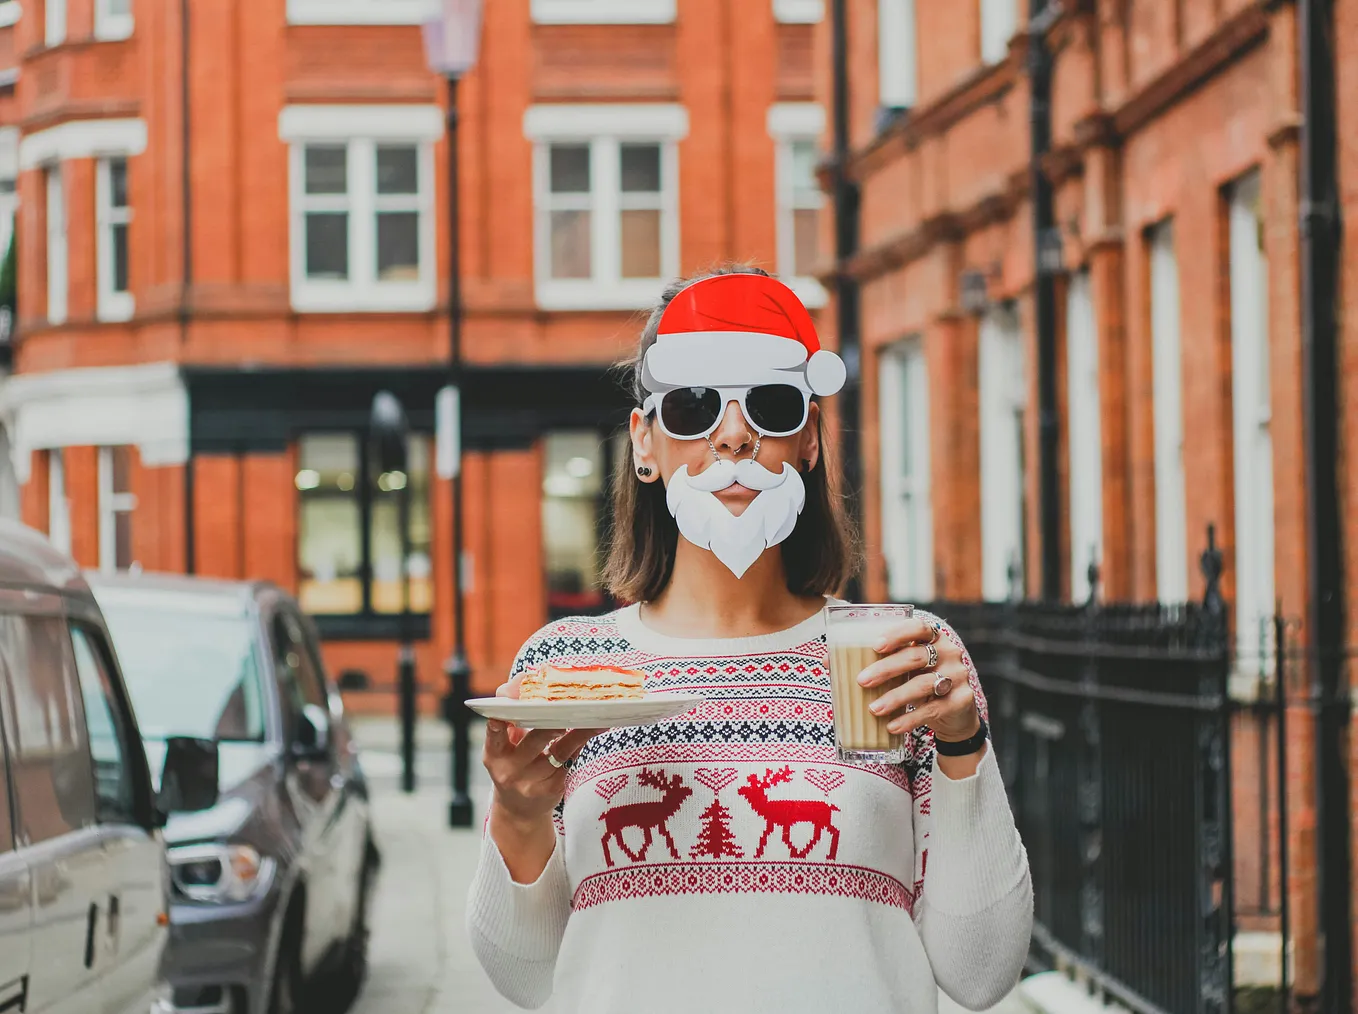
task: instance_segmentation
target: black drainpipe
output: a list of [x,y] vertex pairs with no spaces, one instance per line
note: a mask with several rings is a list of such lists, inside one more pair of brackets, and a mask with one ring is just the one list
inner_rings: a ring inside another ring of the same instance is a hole
[[[833,91],[832,106],[833,144],[831,170],[835,223],[836,290],[837,322],[840,354],[847,368],[847,379],[838,399],[840,422],[840,448],[847,508],[855,524],[862,524],[861,414],[861,357],[859,323],[859,289],[857,281],[848,271],[849,260],[859,251],[859,189],[848,173],[850,151],[849,128],[849,95],[846,0],[832,0]],[[845,593],[852,599],[861,599],[861,575],[854,574]]]
[[[189,325],[189,300],[193,277],[192,228],[190,97],[190,0],[180,0],[181,32],[181,119],[182,281],[178,312],[181,355],[187,344]],[[192,440],[192,411],[188,419],[188,453],[184,468],[184,530],[185,574],[195,574],[196,538],[194,508],[194,460]]]
[[1343,649],[1345,643],[1343,547],[1339,497],[1337,317],[1340,229],[1337,169],[1337,129],[1332,0],[1301,0],[1298,7],[1302,97],[1300,230],[1301,234],[1303,397],[1308,535],[1308,664],[1319,711],[1316,742],[1318,890],[1324,973],[1320,1009],[1325,1014],[1347,1014],[1352,1011],[1352,937],[1349,785],[1344,753],[1349,712]]
[[1034,316],[1037,344],[1039,455],[1039,500],[1041,543],[1041,597],[1052,602],[1060,598],[1062,581],[1060,536],[1061,512],[1058,465],[1059,441],[1056,366],[1056,275],[1061,265],[1053,262],[1056,237],[1052,187],[1041,163],[1051,146],[1051,57],[1045,34],[1061,8],[1044,0],[1031,0],[1027,51],[1031,93],[1030,116],[1030,184],[1034,240]]

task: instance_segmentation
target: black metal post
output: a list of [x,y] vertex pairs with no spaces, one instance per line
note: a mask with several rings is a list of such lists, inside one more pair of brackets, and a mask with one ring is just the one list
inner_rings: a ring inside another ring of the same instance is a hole
[[401,552],[401,574],[402,594],[401,639],[398,666],[400,693],[402,736],[402,790],[412,794],[416,785],[416,724],[417,696],[415,658],[411,628],[409,567],[410,547],[409,518],[409,474],[400,490],[398,505]]
[[[449,811],[450,827],[471,827],[473,819],[473,806],[469,795],[470,751],[469,733],[470,713],[465,703],[470,697],[471,669],[466,651],[462,572],[464,543],[462,479],[460,465],[452,478],[452,588],[454,623],[454,650],[445,664],[451,691],[445,702],[445,712],[452,729],[451,770],[452,790]],[[459,145],[458,78],[449,74],[447,120],[448,151],[449,255],[449,383],[456,391],[460,386],[462,309],[460,255]]]
[[1289,1014],[1291,993],[1289,972],[1290,938],[1289,860],[1286,731],[1287,724],[1286,659],[1285,643],[1287,626],[1279,602],[1275,608],[1274,627],[1274,641],[1275,659],[1274,687],[1277,722],[1276,728],[1278,793],[1277,798],[1279,837],[1278,846],[1279,878],[1279,917],[1281,944],[1279,1014]]
[[1337,357],[1338,258],[1342,240],[1338,183],[1333,0],[1301,0],[1298,10],[1302,102],[1300,231],[1301,238],[1303,409],[1308,550],[1308,660],[1317,697],[1316,765],[1319,928],[1323,944],[1323,977],[1319,1009],[1326,1014],[1347,1014],[1353,1010],[1353,947],[1349,783],[1344,747],[1350,711],[1344,681],[1344,558],[1338,471],[1338,379],[1342,374]]
[[[839,352],[847,370],[846,382],[838,396],[840,452],[845,495],[850,517],[861,525],[862,481],[860,427],[861,351],[859,329],[859,285],[848,269],[849,260],[859,251],[859,188],[849,175],[848,162],[850,153],[848,52],[846,0],[834,0],[831,13],[833,61],[833,146],[831,167],[835,228],[837,330],[839,337]],[[855,573],[846,592],[850,599],[860,599],[861,577]]]
[[1052,187],[1042,163],[1051,146],[1051,92],[1052,60],[1045,36],[1059,5],[1049,5],[1048,0],[1030,0],[1030,17],[1028,29],[1028,67],[1030,78],[1030,198],[1032,206],[1034,241],[1034,315],[1037,351],[1039,455],[1039,500],[1041,543],[1041,597],[1052,602],[1060,597],[1061,582],[1059,452],[1059,420],[1057,408],[1056,349],[1056,266],[1050,264],[1055,226]]

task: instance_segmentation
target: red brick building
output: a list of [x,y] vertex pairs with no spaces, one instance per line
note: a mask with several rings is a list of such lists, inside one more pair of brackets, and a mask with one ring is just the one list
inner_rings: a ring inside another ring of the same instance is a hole
[[[418,24],[436,6],[426,0],[197,0],[185,5],[134,0],[21,0],[0,1],[0,118],[0,213],[9,145],[18,194],[19,312],[13,376],[0,391],[0,409],[21,486],[22,515],[88,565],[270,578],[295,591],[321,624],[332,669],[378,692],[355,699],[390,708],[401,598],[397,496],[411,490],[411,594],[426,707],[445,689],[441,666],[452,645],[450,485],[432,467],[434,407],[448,359],[446,84],[427,71]],[[478,691],[495,687],[521,641],[551,615],[605,607],[595,555],[615,430],[630,407],[606,368],[628,350],[665,280],[725,259],[750,259],[791,278],[813,306],[826,297],[811,275],[821,197],[813,173],[825,114],[813,101],[812,25],[823,16],[821,0],[495,0],[486,6],[480,65],[460,86],[462,229],[467,638]],[[373,395],[384,388],[401,397],[415,432],[405,473],[378,473],[365,432]]]
[[[1214,524],[1241,657],[1233,690],[1247,698],[1271,681],[1271,616],[1309,618],[1300,232],[1301,54],[1298,5],[1247,0],[1087,0],[1062,4],[1043,37],[1051,59],[1051,144],[1039,167],[1052,188],[1054,220],[1042,248],[1055,279],[1055,402],[1061,596],[1087,600],[1090,561],[1098,563],[1104,599],[1177,602],[1203,595],[1197,560]],[[859,291],[869,595],[912,599],[998,599],[1042,592],[1041,451],[1028,5],[1002,0],[940,5],[907,0],[837,0],[844,4],[848,108],[846,170],[861,199],[859,247],[836,265]],[[1298,702],[1288,742],[1296,990],[1303,998],[1318,988],[1315,751],[1310,712]],[[1357,321],[1341,312],[1339,466],[1348,588],[1358,573]],[[1352,51],[1358,40],[1358,4],[1342,0],[1336,6],[1340,181],[1358,180]],[[833,34],[828,23],[818,27],[819,97],[831,104]],[[1236,758],[1255,766],[1262,746],[1241,727]],[[1343,303],[1358,299],[1354,258],[1344,259]],[[1236,820],[1244,828],[1261,816],[1240,798]],[[1352,644],[1358,597],[1349,593],[1346,644]],[[1257,849],[1238,857],[1257,868],[1241,882],[1259,883]],[[1347,230],[1355,229],[1351,194],[1343,192]],[[1349,737],[1351,785],[1358,743]]]

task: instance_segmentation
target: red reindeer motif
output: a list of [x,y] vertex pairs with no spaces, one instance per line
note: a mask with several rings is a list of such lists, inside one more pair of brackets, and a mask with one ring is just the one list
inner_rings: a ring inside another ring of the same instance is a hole
[[[658,830],[668,846],[673,858],[677,860],[681,858],[673,839],[667,828],[667,821],[676,814],[684,802],[694,791],[683,783],[680,775],[667,780],[664,770],[643,768],[638,776],[637,783],[661,790],[662,799],[615,806],[601,814],[599,819],[605,821],[606,831],[601,840],[606,863],[611,867],[615,865],[609,850],[609,839],[614,838],[621,849],[634,862],[643,862],[653,839],[653,832]],[[644,829],[644,840],[639,851],[634,853],[624,840],[623,831],[631,826]]]
[[[745,798],[757,814],[765,819],[766,826],[753,858],[761,858],[768,840],[775,826],[781,826],[783,839],[794,859],[805,859],[816,845],[825,830],[831,835],[827,859],[832,861],[836,858],[840,831],[832,824],[832,813],[840,809],[832,804],[815,800],[788,800],[770,799],[766,791],[776,784],[792,782],[792,772],[789,766],[775,772],[768,768],[764,777],[748,776],[746,785],[738,789],[738,793]],[[799,849],[792,844],[791,831],[794,825],[809,823],[814,827],[813,836],[804,848]]]

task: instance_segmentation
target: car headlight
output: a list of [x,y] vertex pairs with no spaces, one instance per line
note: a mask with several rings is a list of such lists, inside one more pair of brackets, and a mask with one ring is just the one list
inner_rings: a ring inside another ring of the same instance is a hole
[[265,892],[273,878],[275,863],[271,857],[261,857],[255,849],[247,845],[200,844],[171,847],[167,853],[172,878],[176,889],[191,900],[211,903],[242,902]]

